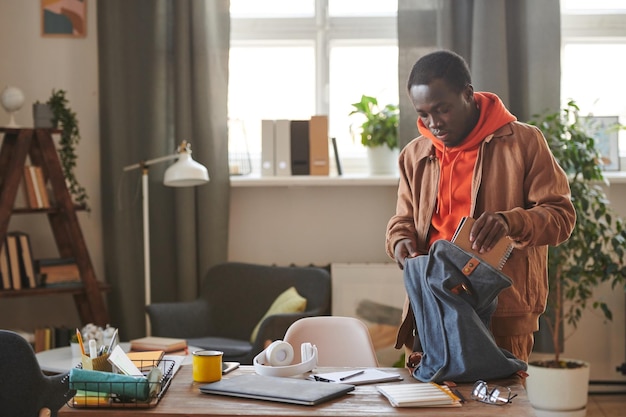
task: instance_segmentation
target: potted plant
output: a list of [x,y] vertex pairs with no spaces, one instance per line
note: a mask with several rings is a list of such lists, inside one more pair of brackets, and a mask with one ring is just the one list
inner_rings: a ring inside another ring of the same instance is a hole
[[526,384],[529,398],[538,413],[542,410],[564,410],[569,415],[585,415],[589,377],[589,364],[578,360],[561,358],[564,323],[576,328],[585,310],[589,307],[601,311],[605,319],[612,320],[612,314],[607,304],[595,296],[595,290],[600,284],[608,282],[614,287],[626,289],[626,233],[623,220],[616,216],[601,185],[606,182],[602,170],[602,161],[596,149],[595,140],[585,130],[583,122],[579,118],[579,107],[571,100],[560,112],[541,116],[535,116],[531,122],[542,130],[556,159],[568,175],[571,191],[571,198],[577,214],[576,224],[570,238],[559,246],[549,248],[548,267],[550,290],[548,302],[548,312],[541,317],[551,337],[555,353],[553,359],[530,362]]
[[360,136],[362,145],[366,147],[368,151],[368,156],[370,173],[374,175],[381,174],[391,174],[396,173],[398,144],[398,132],[399,110],[398,105],[388,104],[381,108],[378,103],[378,100],[374,97],[362,95],[361,101],[352,104],[353,109],[349,114],[350,116],[358,114],[366,119],[360,125]]
[[74,173],[77,158],[76,151],[76,147],[80,140],[80,135],[76,113],[69,108],[69,103],[64,90],[53,90],[50,98],[46,103],[52,112],[52,127],[61,129],[61,136],[59,144],[59,156],[64,176],[70,193],[77,204],[89,210],[87,201],[88,197],[85,188],[80,185]]

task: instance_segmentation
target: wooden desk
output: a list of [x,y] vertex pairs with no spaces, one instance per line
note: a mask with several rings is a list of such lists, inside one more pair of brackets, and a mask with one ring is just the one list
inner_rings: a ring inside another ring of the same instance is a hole
[[[378,393],[374,385],[361,385],[345,396],[317,406],[304,406],[249,399],[241,399],[200,393],[198,389],[199,384],[192,382],[191,366],[183,366],[173,380],[168,390],[157,406],[149,409],[129,408],[89,409],[71,408],[66,405],[59,412],[59,417],[100,417],[177,416],[195,417],[206,416],[254,416],[258,417],[281,416],[304,417],[344,417],[413,416],[418,415],[431,416],[436,412],[437,417],[490,417],[528,417],[535,416],[520,379],[516,378],[497,382],[500,385],[510,386],[513,392],[518,395],[511,404],[500,406],[485,404],[470,399],[470,392],[473,384],[459,385],[458,389],[468,400],[462,407],[452,408],[429,408],[395,408],[390,405],[387,399]],[[245,373],[255,373],[252,366],[243,366],[224,377],[227,378]],[[407,374],[403,383],[417,383]],[[337,369],[320,369],[320,372],[331,371]]]

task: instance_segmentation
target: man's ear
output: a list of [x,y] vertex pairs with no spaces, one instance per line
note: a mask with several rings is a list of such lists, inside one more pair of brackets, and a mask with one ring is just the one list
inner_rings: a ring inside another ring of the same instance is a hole
[[464,98],[469,102],[473,102],[474,100],[474,96],[473,98],[474,92],[474,90],[473,85],[468,83],[464,88],[463,93]]
[[45,407],[40,410],[38,417],[50,417],[51,415],[51,411],[49,408]]

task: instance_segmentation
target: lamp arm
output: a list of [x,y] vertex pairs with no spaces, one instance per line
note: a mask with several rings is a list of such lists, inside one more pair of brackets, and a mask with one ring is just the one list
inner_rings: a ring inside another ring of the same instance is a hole
[[123,168],[124,171],[130,171],[135,169],[144,168],[163,162],[179,158],[181,154],[172,154],[140,162],[135,164],[129,165]]

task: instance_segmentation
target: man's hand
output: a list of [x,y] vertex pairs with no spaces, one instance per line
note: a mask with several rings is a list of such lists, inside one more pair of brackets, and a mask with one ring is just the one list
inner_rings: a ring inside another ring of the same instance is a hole
[[411,239],[406,238],[397,242],[394,248],[394,257],[400,269],[404,269],[405,261],[407,257],[416,257],[418,254],[414,247]]
[[499,239],[509,234],[509,227],[502,215],[491,212],[484,212],[475,222],[470,232],[470,242],[473,242],[472,249],[477,250],[482,254],[491,250]]

